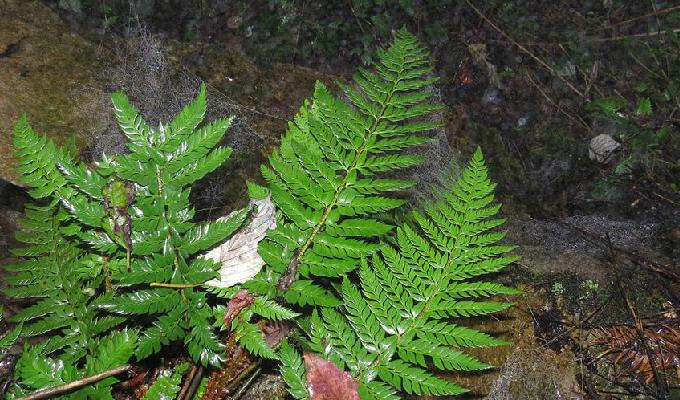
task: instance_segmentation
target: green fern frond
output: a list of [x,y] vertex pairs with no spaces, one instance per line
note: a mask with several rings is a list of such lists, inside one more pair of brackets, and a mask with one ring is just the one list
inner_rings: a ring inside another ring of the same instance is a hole
[[260,328],[255,324],[249,322],[241,321],[237,323],[235,321],[233,334],[236,341],[252,354],[258,357],[270,359],[277,359],[277,355],[267,343]]
[[[96,350],[92,355],[85,357],[85,364],[83,368],[79,368],[74,359],[67,357],[57,358],[46,356],[46,345],[26,346],[16,365],[15,376],[21,386],[16,388],[21,394],[25,389],[36,390],[65,384],[127,363],[132,356],[135,345],[136,335],[135,331],[123,330],[111,334],[96,342]],[[109,377],[92,385],[86,386],[71,393],[65,398],[82,399],[94,399],[112,398],[111,387],[119,381],[113,377]]]
[[[129,153],[110,157],[104,156],[94,169],[75,161],[73,155],[56,147],[52,142],[34,132],[22,116],[15,129],[14,140],[21,173],[35,198],[47,198],[53,201],[46,207],[29,209],[27,215],[29,233],[19,235],[29,245],[14,252],[18,255],[30,259],[16,267],[6,294],[17,297],[35,297],[41,299],[12,318],[17,321],[24,321],[23,336],[62,332],[64,340],[51,342],[50,349],[89,342],[74,339],[74,331],[92,335],[92,341],[133,314],[152,324],[142,324],[135,355],[140,359],[155,353],[171,341],[184,341],[191,356],[205,365],[220,363],[222,346],[213,334],[213,314],[200,285],[216,276],[219,265],[197,255],[224,241],[240,227],[249,215],[249,209],[240,210],[227,220],[198,224],[193,221],[195,211],[189,203],[192,183],[224,164],[231,154],[231,148],[218,146],[232,122],[229,117],[204,124],[207,97],[205,85],[201,85],[197,95],[169,124],[151,128],[123,93],[113,93],[112,100],[115,116],[128,141]],[[91,356],[90,352],[70,348],[69,353]],[[107,293],[96,300],[85,293]],[[119,315],[99,318],[98,311]],[[85,311],[71,312],[76,303]],[[90,330],[76,327],[90,324]]]
[[359,271],[360,289],[345,278],[341,287],[343,306],[337,309],[323,308],[321,314],[314,313],[311,317],[309,331],[309,347],[342,368],[348,369],[360,384],[362,399],[394,399],[398,393],[439,396],[461,394],[467,390],[430,372],[431,366],[440,371],[480,371],[491,367],[461,350],[468,347],[498,346],[506,343],[476,330],[451,323],[451,318],[487,315],[507,309],[512,303],[482,300],[491,296],[514,295],[519,291],[493,282],[473,281],[467,279],[498,271],[518,258],[504,254],[514,247],[496,244],[505,236],[492,230],[503,223],[503,219],[493,219],[500,207],[493,205],[493,185],[488,178],[481,151],[477,150],[459,180],[422,214],[416,213],[414,217],[418,227],[403,225],[396,230],[396,247],[386,246],[372,256],[372,262],[362,261]]
[[197,97],[167,125],[162,124],[157,128],[149,127],[123,94],[115,94],[112,98],[119,124],[129,139],[130,154],[104,160],[102,169],[132,183],[130,196],[134,201],[126,205],[132,230],[127,242],[117,241],[131,253],[131,260],[126,269],[115,271],[112,275],[114,283],[120,286],[118,295],[100,303],[101,308],[114,313],[148,315],[155,317],[152,326],[142,330],[136,354],[139,359],[155,353],[171,341],[183,340],[192,358],[205,365],[218,365],[222,360],[220,354],[222,347],[212,331],[213,314],[203,293],[199,289],[203,283],[216,276],[218,264],[212,261],[195,257],[200,253],[224,241],[240,227],[249,215],[249,209],[237,211],[230,219],[199,224],[193,222],[194,211],[189,202],[190,185],[223,164],[230,156],[231,148],[217,147],[231,124],[231,119],[220,119],[201,126],[206,110],[206,85],[201,85]]
[[269,320],[280,321],[293,319],[301,314],[299,314],[271,300],[269,300],[263,297],[256,297],[253,304],[250,308],[251,312]]
[[301,289],[293,283],[300,275],[312,279],[316,277],[339,277],[357,268],[361,259],[378,251],[377,238],[390,231],[391,226],[370,216],[391,210],[403,204],[402,200],[381,195],[410,187],[414,182],[376,178],[376,174],[411,167],[421,162],[421,156],[401,154],[406,150],[430,141],[426,136],[418,136],[440,125],[422,120],[442,107],[431,101],[432,93],[424,87],[437,81],[431,75],[427,53],[418,43],[414,36],[402,29],[396,36],[391,46],[379,52],[373,71],[362,70],[355,76],[353,86],[343,86],[347,102],[335,96],[322,84],[317,82],[313,98],[302,107],[282,139],[280,148],[271,155],[268,166],[262,166],[262,173],[267,182],[273,201],[284,216],[283,221],[261,243],[260,251],[268,266],[263,273],[273,285],[282,276],[291,283],[278,285],[286,294],[286,300],[297,304],[324,305],[337,302],[317,288],[311,297],[288,293]]

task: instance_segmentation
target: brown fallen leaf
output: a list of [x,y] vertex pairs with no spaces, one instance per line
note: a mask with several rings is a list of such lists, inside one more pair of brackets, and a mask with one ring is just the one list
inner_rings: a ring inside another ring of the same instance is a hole
[[230,330],[232,322],[238,315],[242,310],[253,304],[256,296],[248,291],[247,289],[242,289],[230,300],[227,306],[227,310],[225,314],[224,321],[225,326]]
[[358,384],[348,372],[339,369],[331,362],[319,356],[312,353],[304,353],[304,359],[305,367],[307,372],[306,377],[307,385],[310,396],[310,400],[360,400],[358,393]]

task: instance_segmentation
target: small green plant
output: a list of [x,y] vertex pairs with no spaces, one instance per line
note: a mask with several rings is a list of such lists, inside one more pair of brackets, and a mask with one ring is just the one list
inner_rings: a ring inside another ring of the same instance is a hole
[[564,285],[560,282],[555,282],[551,287],[551,291],[554,295],[561,296],[563,293],[564,295]]
[[[586,105],[586,110],[595,115],[606,118],[615,123],[619,130],[612,135],[622,143],[622,154],[617,159],[611,175],[605,176],[596,189],[600,192],[605,192],[609,187],[628,181],[632,177],[640,176],[653,187],[658,197],[675,205],[680,194],[678,179],[680,175],[680,166],[677,155],[680,151],[675,113],[680,105],[680,73],[679,62],[680,35],[670,30],[665,32],[665,40],[652,43],[645,40],[624,42],[624,47],[628,52],[632,63],[642,71],[640,80],[631,85],[631,93],[624,97],[620,95],[598,97]],[[677,24],[679,13],[670,13],[665,16],[670,24]]]
[[189,367],[189,363],[181,363],[174,367],[175,368],[163,371],[150,387],[142,399],[143,400],[172,399],[176,397],[180,390],[181,381],[182,377]]
[[[15,392],[57,385],[127,362],[133,354],[139,360],[152,355],[171,342],[183,341],[194,360],[205,365],[219,365],[223,359],[220,353],[223,347],[213,329],[217,309],[208,304],[207,293],[200,285],[216,276],[217,263],[197,255],[229,237],[247,218],[249,210],[244,209],[221,221],[198,223],[192,222],[194,211],[188,202],[191,184],[219,166],[229,158],[232,149],[216,146],[229,127],[230,119],[221,119],[199,127],[206,109],[206,91],[203,85],[197,97],[171,123],[150,128],[120,92],[112,96],[116,117],[129,142],[129,153],[110,158],[106,156],[93,169],[74,161],[73,152],[58,149],[43,136],[36,134],[22,117],[13,133],[20,171],[37,203],[27,207],[22,230],[16,237],[27,245],[13,252],[25,260],[5,268],[12,273],[6,280],[11,286],[3,292],[13,298],[35,298],[37,302],[12,316],[11,320],[20,324],[21,337],[50,334],[49,339],[37,346],[25,350],[16,371],[18,385]],[[84,398],[103,398],[112,378],[82,391]],[[113,328],[124,325],[131,329],[105,335]]]

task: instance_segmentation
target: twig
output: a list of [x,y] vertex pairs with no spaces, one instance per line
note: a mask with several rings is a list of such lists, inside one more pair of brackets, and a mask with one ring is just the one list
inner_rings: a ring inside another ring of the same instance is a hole
[[17,400],[36,400],[49,398],[60,394],[68,392],[99,381],[109,377],[114,376],[127,371],[133,367],[127,363],[118,367],[93,375],[81,379],[62,385],[44,389],[32,393],[32,394],[16,399]]
[[576,94],[580,97],[585,98],[584,94],[579,90],[569,81],[562,76],[556,73],[554,69],[548,64],[537,56],[532,52],[509,36],[506,32],[501,29],[492,21],[487,17],[475,6],[468,0],[464,0],[477,14],[495,30],[526,54],[528,55],[546,69],[554,76],[561,80],[564,83]]
[[239,391],[234,394],[231,398],[234,400],[236,400],[240,399],[252,382],[259,374],[261,372],[261,368],[258,367],[248,378],[241,386],[239,389]]
[[[664,35],[668,34],[669,30],[664,30],[660,31],[655,31],[637,34],[625,35],[618,36],[607,38],[595,38],[589,40],[595,42],[603,42],[616,41],[634,38],[652,38],[657,36]],[[680,33],[680,28],[676,28],[669,31],[675,33]]]
[[177,400],[191,399],[195,393],[201,380],[204,370],[203,366],[198,366],[194,364],[191,369],[177,397]]
[[548,95],[540,86],[540,85],[533,80],[530,73],[525,74],[529,80],[548,102],[550,103],[562,113],[568,117],[585,128],[589,131],[592,131],[591,127],[581,118],[573,115],[567,112],[551,98]]
[[259,369],[261,362],[260,360],[256,360],[256,361],[250,364],[244,369],[227,385],[226,389],[226,393],[230,394],[244,379],[248,378],[251,373],[256,373],[255,370]]
[[612,24],[604,27],[601,29],[605,29],[629,23],[635,21],[653,16],[663,15],[672,11],[680,9],[680,5],[679,5],[659,10],[655,10],[655,11],[644,15],[635,17]]
[[149,284],[150,287],[168,288],[175,289],[187,289],[196,287],[202,285],[200,284],[180,284],[164,283],[154,282]]
[[659,398],[665,398],[665,387],[661,382],[655,363],[655,355],[649,347],[647,341],[643,328],[641,320],[638,317],[635,306],[631,301],[624,286],[621,282],[619,278],[617,278],[617,283],[626,303],[630,315],[634,322],[635,329],[639,340],[647,356],[654,380]]

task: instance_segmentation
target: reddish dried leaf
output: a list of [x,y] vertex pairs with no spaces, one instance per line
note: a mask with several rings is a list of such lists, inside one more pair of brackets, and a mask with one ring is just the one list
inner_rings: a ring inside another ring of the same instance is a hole
[[310,400],[360,400],[358,393],[358,384],[348,372],[339,369],[331,362],[311,353],[304,353],[304,359],[305,367],[307,372],[306,377],[307,384],[310,396]]
[[227,306],[227,311],[225,315],[224,322],[225,326],[230,329],[232,322],[238,315],[241,311],[252,304],[254,303],[255,295],[251,293],[246,289],[242,289],[231,299]]
[[281,340],[285,337],[290,333],[291,329],[290,325],[282,322],[277,322],[269,321],[266,323],[262,323],[265,321],[261,321],[260,328],[264,334],[266,342],[270,347],[275,348],[280,344]]

